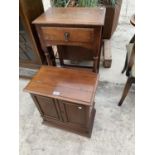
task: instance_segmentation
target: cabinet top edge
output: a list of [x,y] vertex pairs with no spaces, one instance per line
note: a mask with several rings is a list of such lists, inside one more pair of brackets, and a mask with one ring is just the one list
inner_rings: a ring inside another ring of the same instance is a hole
[[77,102],[85,105],[89,105],[91,106],[94,100],[94,94],[96,93],[96,89],[98,81],[99,75],[96,73],[85,71],[61,68],[49,66],[42,66],[40,70],[38,72],[34,77],[24,89],[24,91],[34,94],[36,94],[44,96],[48,96],[48,97],[60,99],[73,102]]

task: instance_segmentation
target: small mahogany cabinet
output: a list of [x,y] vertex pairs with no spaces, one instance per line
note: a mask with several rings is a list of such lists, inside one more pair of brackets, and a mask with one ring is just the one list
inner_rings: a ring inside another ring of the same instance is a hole
[[98,80],[98,74],[93,72],[83,71],[85,70],[68,69],[49,66],[42,66],[36,75],[25,88],[24,90],[30,93],[43,119],[43,122],[47,122],[55,126],[81,134],[90,137],[91,135],[95,114],[96,111],[94,107],[95,102],[94,101]]

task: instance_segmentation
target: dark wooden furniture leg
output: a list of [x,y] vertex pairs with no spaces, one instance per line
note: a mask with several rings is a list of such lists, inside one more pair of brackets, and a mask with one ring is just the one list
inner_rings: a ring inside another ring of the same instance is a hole
[[93,59],[94,60],[93,64],[94,62],[93,67],[93,72],[97,73],[98,71],[97,69],[98,67],[97,68],[98,64],[97,60],[98,62],[98,57],[94,56]]
[[60,65],[63,66],[64,66],[64,61],[63,57],[62,52],[65,48],[65,46],[63,46],[59,45],[58,47],[57,45],[57,48],[59,56]]
[[[124,66],[122,71],[122,75],[124,73],[127,67],[128,59],[128,55],[126,55],[126,58]],[[135,43],[135,35],[131,38],[130,43]]]
[[[100,53],[102,34],[102,30],[104,25],[104,21],[105,13],[106,9],[92,8],[86,8],[84,9],[75,7],[74,9],[56,8],[50,8],[31,23],[35,25],[40,40],[41,46],[44,51],[48,64],[48,65],[52,65],[52,63],[55,65],[54,58],[52,62],[50,54],[50,53],[47,49],[47,47],[52,46],[54,45],[58,47],[58,51],[60,63],[61,66],[70,67],[88,68],[92,68],[93,72],[97,73],[99,69]],[[84,60],[85,61],[94,61],[93,65],[79,64],[78,65],[65,63],[65,60],[76,61]],[[81,16],[82,16],[86,18],[81,20]],[[85,16],[86,14],[90,16],[85,17]],[[54,57],[54,55],[51,56]],[[98,18],[95,17],[97,16]],[[73,49],[72,51],[70,50]]]
[[130,88],[132,84],[133,82],[134,84],[134,78],[130,77],[129,77],[124,88],[124,90],[121,98],[118,104],[118,106],[121,106],[124,100],[127,95]]
[[46,49],[45,47],[44,52],[48,65],[53,65],[51,64],[50,55],[48,49],[47,47]]
[[128,59],[126,54],[126,56],[125,63],[123,69],[121,73],[123,74],[126,70],[128,62]]
[[131,38],[130,43],[135,43],[135,35]]
[[50,59],[51,59],[53,67],[54,66],[56,66],[56,64],[54,52],[52,47],[48,47],[47,49],[48,49]]
[[56,66],[55,58],[53,49],[51,48],[53,47],[44,47],[43,49],[47,62],[48,65]]

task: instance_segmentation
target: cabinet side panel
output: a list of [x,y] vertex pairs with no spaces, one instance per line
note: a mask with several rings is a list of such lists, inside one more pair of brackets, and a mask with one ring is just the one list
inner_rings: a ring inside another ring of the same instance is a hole
[[42,116],[43,116],[43,112],[41,108],[35,95],[34,94],[30,94],[37,108],[41,115]]

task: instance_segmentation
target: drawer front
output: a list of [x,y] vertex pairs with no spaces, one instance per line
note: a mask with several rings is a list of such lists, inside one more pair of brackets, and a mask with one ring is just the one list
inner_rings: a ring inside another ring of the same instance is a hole
[[55,119],[59,119],[59,116],[57,111],[56,106],[54,99],[46,97],[40,96],[37,95],[36,98],[38,103],[40,107],[42,112],[43,112],[43,115],[54,118]]
[[93,42],[94,38],[94,29],[92,28],[72,28],[56,27],[42,27],[42,29],[41,27],[42,31],[44,39],[45,40],[51,41],[72,42],[78,42],[89,43]]
[[69,103],[65,104],[66,111],[68,120],[69,123],[73,123],[73,124],[85,126],[86,124],[86,107],[82,105],[76,104],[77,105],[71,104],[67,104]]

